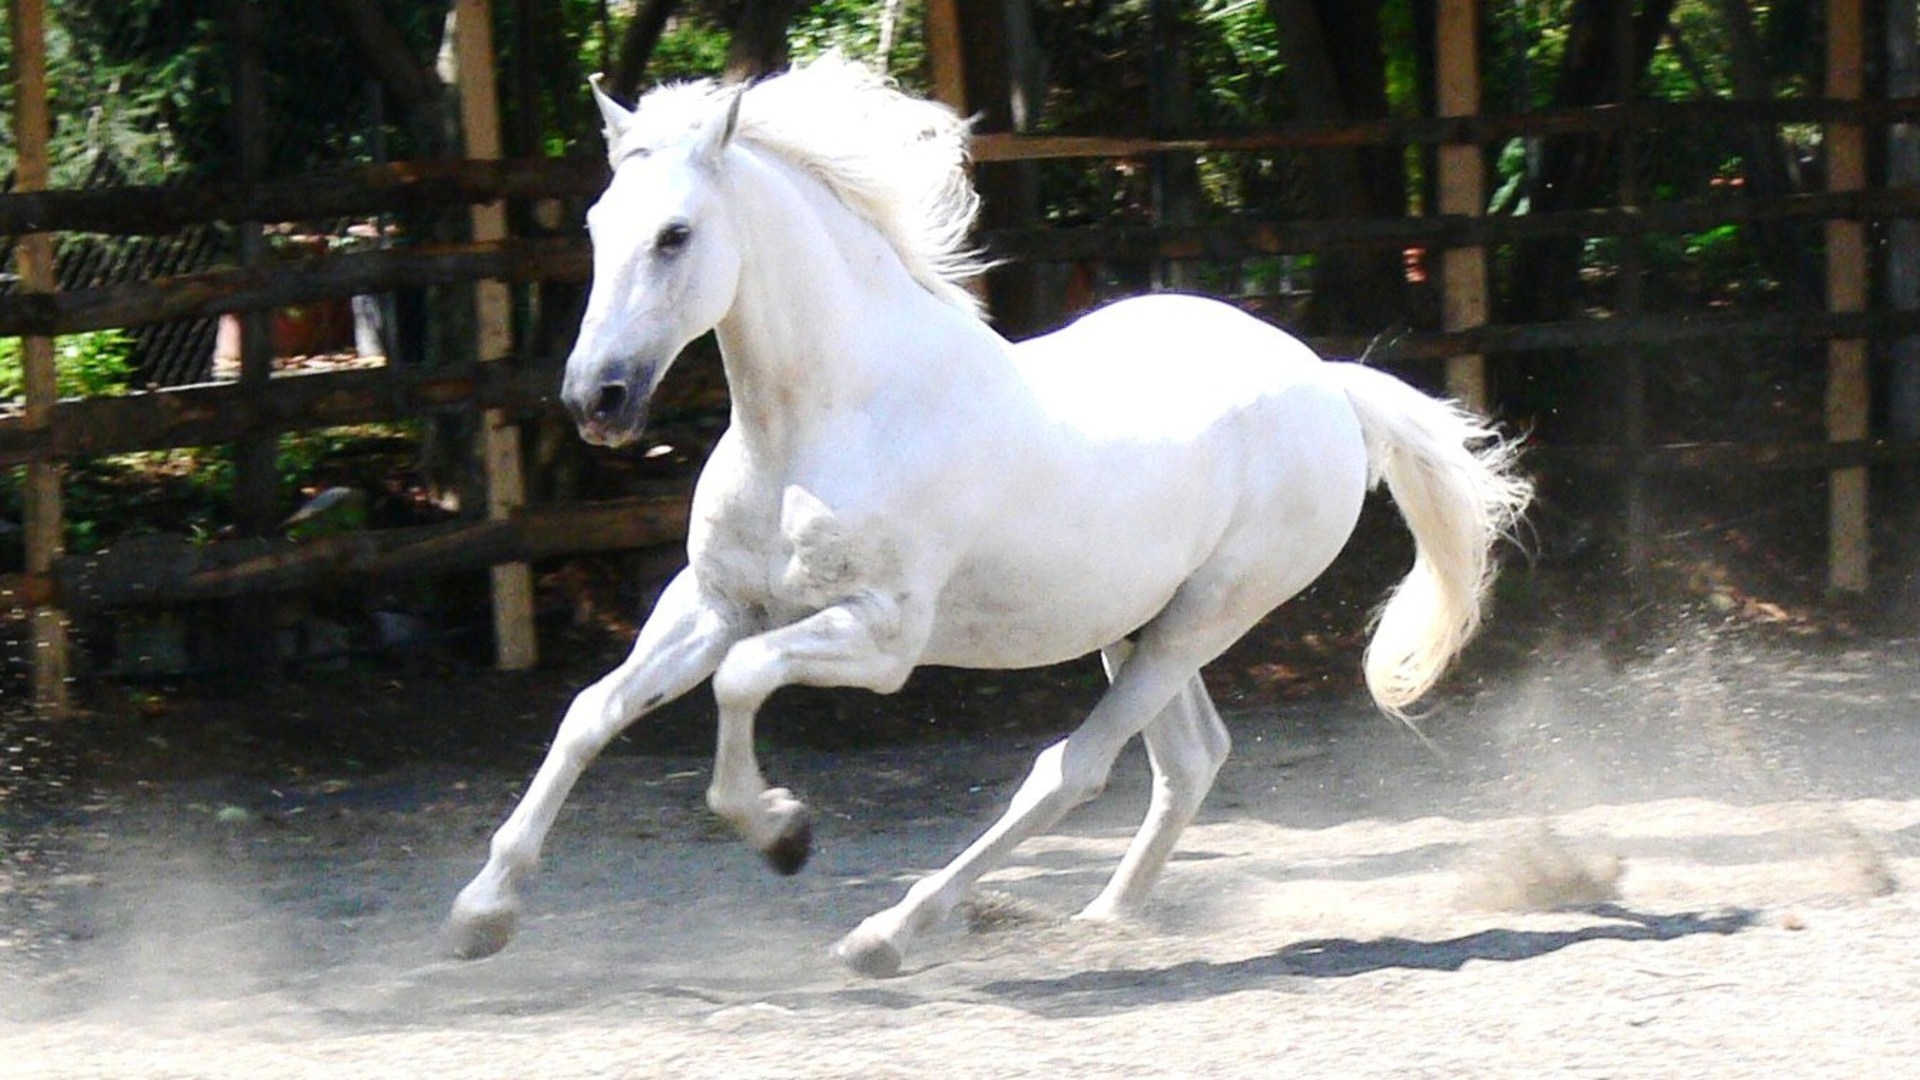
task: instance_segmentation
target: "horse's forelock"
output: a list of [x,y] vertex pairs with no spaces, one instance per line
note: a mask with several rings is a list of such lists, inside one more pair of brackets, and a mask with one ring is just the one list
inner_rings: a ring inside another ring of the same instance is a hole
[[649,91],[636,106],[628,123],[616,132],[609,131],[608,159],[615,166],[632,155],[643,155],[683,141],[696,134],[716,111],[728,107],[728,97],[714,80],[699,80],[661,85]]

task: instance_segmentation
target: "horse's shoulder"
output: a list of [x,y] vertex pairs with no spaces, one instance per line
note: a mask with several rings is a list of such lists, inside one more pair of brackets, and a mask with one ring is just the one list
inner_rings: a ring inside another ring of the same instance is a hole
[[788,599],[810,606],[824,606],[863,589],[891,584],[900,576],[903,562],[901,536],[876,516],[855,507],[837,509],[800,484],[789,484],[783,492],[779,527],[784,546],[790,552],[779,581]]

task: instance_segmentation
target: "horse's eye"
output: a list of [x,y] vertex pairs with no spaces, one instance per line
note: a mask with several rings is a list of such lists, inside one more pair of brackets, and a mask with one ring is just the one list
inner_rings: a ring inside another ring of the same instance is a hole
[[667,254],[677,253],[686,247],[691,238],[692,231],[688,223],[675,221],[663,226],[656,237],[655,246],[657,251]]

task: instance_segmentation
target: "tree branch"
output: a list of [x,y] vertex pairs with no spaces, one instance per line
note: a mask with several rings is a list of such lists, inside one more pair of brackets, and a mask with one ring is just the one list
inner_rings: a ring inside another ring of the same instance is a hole
[[614,69],[609,75],[606,88],[611,97],[626,104],[635,100],[647,65],[676,6],[676,0],[646,0],[629,23],[622,37]]
[[372,0],[326,0],[328,6],[354,45],[355,54],[396,104],[416,122],[414,126],[438,124],[436,109],[444,87],[432,68],[416,57],[398,30],[383,14]]

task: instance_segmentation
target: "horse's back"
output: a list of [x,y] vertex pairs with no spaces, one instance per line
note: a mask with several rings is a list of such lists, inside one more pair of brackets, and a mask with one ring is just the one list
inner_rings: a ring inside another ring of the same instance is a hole
[[1191,438],[1220,423],[1224,417],[1297,388],[1330,388],[1323,362],[1300,340],[1223,302],[1180,294],[1153,294],[1119,301],[1094,311],[1056,331],[1015,346],[1014,356],[1028,383],[1058,419],[1086,427],[1089,432],[1138,437],[1153,435]]

